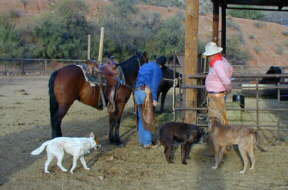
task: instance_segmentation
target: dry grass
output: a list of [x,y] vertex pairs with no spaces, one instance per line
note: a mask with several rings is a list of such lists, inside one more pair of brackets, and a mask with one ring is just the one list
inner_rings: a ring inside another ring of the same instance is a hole
[[[50,124],[49,120],[47,87],[48,77],[28,78],[12,78],[8,80],[0,80],[0,105],[1,109],[0,126],[1,133],[0,138],[1,162],[0,173],[0,190],[39,189],[51,190],[60,189],[84,189],[139,190],[145,189],[165,190],[169,189],[214,190],[233,189],[237,190],[258,189],[269,189],[282,190],[286,188],[288,179],[287,170],[287,143],[281,142],[266,145],[268,152],[264,153],[256,151],[256,171],[250,171],[245,175],[240,175],[241,161],[237,153],[233,151],[228,152],[223,165],[217,170],[210,169],[214,162],[213,158],[207,156],[208,150],[206,144],[198,144],[193,147],[191,157],[186,167],[180,163],[180,151],[176,151],[176,164],[168,164],[165,160],[162,147],[150,150],[143,149],[138,146],[137,133],[135,126],[135,116],[131,113],[133,109],[131,102],[127,106],[120,130],[124,145],[121,147],[110,145],[107,139],[108,125],[107,114],[76,102],[63,120],[63,132],[65,136],[86,136],[91,131],[98,135],[104,148],[103,152],[93,152],[85,157],[91,170],[87,171],[79,164],[73,175],[61,172],[55,165],[50,169],[51,175],[43,174],[43,167],[46,156],[31,157],[30,152],[41,143],[50,137]],[[157,117],[159,124],[172,120],[171,113],[165,113]],[[63,165],[67,168],[71,167],[71,157],[66,156]],[[24,89],[29,95],[22,95]],[[251,118],[248,113],[245,118]]]

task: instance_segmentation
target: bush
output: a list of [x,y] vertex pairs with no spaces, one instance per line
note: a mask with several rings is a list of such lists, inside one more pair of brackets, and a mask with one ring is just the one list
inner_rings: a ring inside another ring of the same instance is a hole
[[254,48],[254,50],[258,55],[262,50],[263,52],[263,48],[262,48],[258,46]]
[[231,18],[227,18],[227,24],[226,22],[227,27],[228,27],[240,32],[241,30],[241,28],[239,24],[234,22]]
[[9,22],[9,19],[1,17],[0,18],[0,57],[10,58],[10,57],[14,58],[17,57],[21,57],[22,54],[24,50],[23,49],[20,33],[16,30],[14,25]]
[[230,62],[235,65],[246,65],[247,61],[249,61],[251,57],[251,55],[246,51],[242,49],[245,49],[241,47],[242,45],[239,40],[239,36],[235,36],[227,40],[227,50],[226,54],[229,61]]
[[181,0],[138,0],[138,2],[139,2],[151,5],[166,7],[171,7],[171,6],[175,7],[182,8],[185,6],[185,1]]
[[255,40],[255,36],[253,35],[249,35],[249,39],[253,40],[254,38]]
[[259,29],[264,27],[265,25],[265,23],[261,22],[255,22],[254,25],[256,28],[260,28]]
[[33,54],[35,57],[48,58],[63,58],[84,59],[86,56],[86,51],[82,51],[87,49],[87,36],[90,29],[84,15],[86,13],[87,9],[86,5],[82,1],[78,0],[69,1],[61,1],[60,4],[57,4],[55,14],[49,15],[43,19],[42,19],[40,24],[36,26],[33,32],[34,38],[36,39],[34,42],[37,48],[34,50]]
[[162,25],[162,27],[147,41],[145,49],[149,52],[150,52],[155,55],[170,55],[175,53],[176,52],[183,52],[185,44],[184,39],[185,38],[184,33],[184,28],[183,21],[184,23],[183,16],[179,15],[165,21]]
[[279,44],[276,48],[275,53],[278,55],[283,55],[284,51],[284,48],[280,45]]
[[284,31],[281,33],[285,36],[288,36],[288,31]]
[[[234,17],[241,18],[249,19],[258,20],[264,17],[264,15],[261,11],[247,10],[228,10],[228,15],[230,15]],[[249,8],[248,6],[247,8]]]

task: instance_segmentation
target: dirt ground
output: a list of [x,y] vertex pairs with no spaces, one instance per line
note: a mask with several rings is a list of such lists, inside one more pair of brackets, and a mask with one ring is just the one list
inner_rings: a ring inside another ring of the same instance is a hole
[[[164,190],[172,189],[209,190],[288,190],[288,160],[287,143],[275,141],[264,146],[269,151],[265,152],[256,151],[256,169],[248,172],[244,175],[239,174],[242,164],[241,160],[236,151],[229,151],[226,156],[220,168],[216,170],[211,169],[215,159],[208,156],[208,150],[206,144],[197,144],[192,149],[191,158],[186,166],[180,163],[180,154],[178,149],[175,164],[169,164],[165,161],[162,147],[150,150],[139,148],[137,141],[137,134],[131,103],[126,107],[121,128],[121,134],[124,145],[120,147],[109,144],[107,139],[108,129],[108,119],[105,111],[98,111],[90,107],[77,102],[73,105],[63,121],[63,135],[68,136],[86,136],[92,131],[99,137],[104,148],[102,152],[93,152],[85,157],[91,171],[85,171],[79,162],[74,174],[64,173],[57,168],[54,161],[50,174],[44,174],[43,170],[46,154],[39,156],[30,157],[30,152],[37,147],[44,141],[50,138],[50,129],[48,91],[48,77],[29,77],[0,78],[0,190],[17,190],[21,189],[34,190],[76,189],[135,190],[147,189]],[[67,168],[71,167],[71,157],[66,155],[63,165]],[[158,116],[158,120],[162,122],[171,118],[168,113]]]

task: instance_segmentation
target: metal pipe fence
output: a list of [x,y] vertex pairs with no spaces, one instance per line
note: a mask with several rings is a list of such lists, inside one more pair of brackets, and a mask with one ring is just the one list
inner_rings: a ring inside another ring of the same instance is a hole
[[[260,113],[265,112],[288,112],[288,105],[283,107],[273,108],[261,108],[259,103],[263,98],[263,92],[267,90],[268,93],[273,93],[274,95],[273,99],[277,100],[280,105],[281,101],[281,97],[283,97],[283,92],[285,92],[284,97],[288,99],[288,82],[284,82],[281,83],[279,82],[275,84],[259,84],[260,80],[264,78],[280,78],[283,82],[288,78],[287,72],[282,74],[237,74],[233,75],[233,79],[232,86],[233,84],[233,89],[232,93],[240,94],[244,94],[243,92],[248,91],[246,92],[253,91],[255,94],[251,97],[254,97],[256,101],[255,108],[247,107],[243,108],[227,107],[227,111],[251,112],[256,114],[256,118],[255,121],[256,125],[252,125],[252,127],[258,127],[256,128],[263,127],[279,127],[279,122],[275,125],[260,124]],[[205,86],[203,82],[207,74],[195,74],[197,75],[183,76],[188,78],[197,80],[197,85],[181,85],[179,88],[183,90],[190,89],[197,89],[198,93],[202,93],[201,96],[206,96]],[[197,107],[185,107],[182,102],[178,102],[178,108],[175,103],[173,105],[173,110],[174,118],[176,118],[176,112],[191,111],[196,111],[198,116],[198,112],[207,112],[208,110],[207,105],[199,103]],[[178,100],[175,99],[180,96],[176,95],[172,97],[175,98],[174,103]],[[197,125],[203,126],[203,124],[199,124],[197,119]],[[246,84],[248,80],[248,85]],[[286,128],[282,130],[287,130]],[[248,125],[251,126],[251,124]]]

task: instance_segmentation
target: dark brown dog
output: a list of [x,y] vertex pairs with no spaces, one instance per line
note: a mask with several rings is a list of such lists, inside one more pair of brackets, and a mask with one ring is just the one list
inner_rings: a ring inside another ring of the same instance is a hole
[[195,125],[185,123],[181,122],[170,122],[161,126],[159,134],[160,143],[164,146],[164,152],[166,159],[168,163],[173,163],[174,159],[175,151],[180,144],[181,146],[181,154],[182,162],[183,164],[187,164],[186,159],[190,157],[189,156],[191,150],[192,144],[193,144],[199,141],[203,133],[202,129]]
[[254,169],[255,165],[255,161],[254,148],[256,145],[262,151],[266,151],[260,147],[257,143],[257,134],[256,130],[249,128],[241,126],[223,126],[218,119],[212,118],[211,120],[210,139],[212,142],[214,148],[215,160],[215,166],[211,167],[214,169],[217,169],[221,161],[222,161],[223,155],[227,146],[238,145],[239,151],[244,163],[244,166],[240,173],[243,174],[246,172],[248,164],[248,156],[249,156],[251,163],[250,169]]

